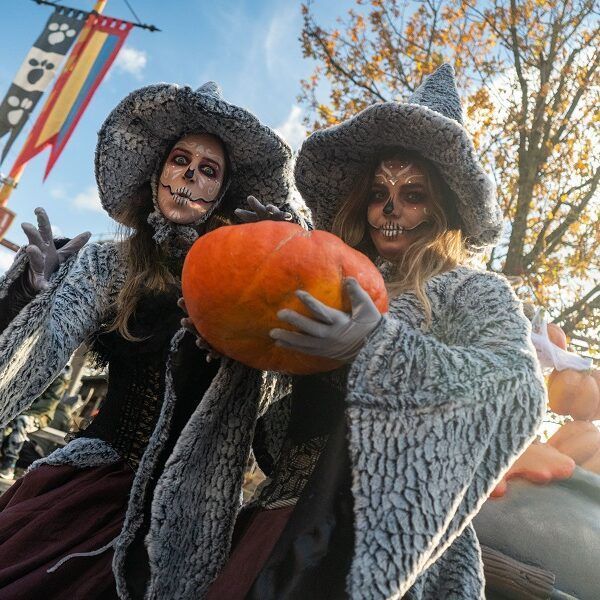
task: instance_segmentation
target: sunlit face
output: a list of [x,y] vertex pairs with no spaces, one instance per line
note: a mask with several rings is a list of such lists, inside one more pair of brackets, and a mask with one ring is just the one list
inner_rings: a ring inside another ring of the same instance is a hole
[[160,211],[169,220],[178,224],[189,224],[197,221],[212,207],[214,202],[218,200],[225,176],[225,154],[223,146],[219,139],[209,134],[191,134],[183,137],[174,145],[165,162],[159,179],[157,200]]
[[427,174],[418,164],[408,159],[391,158],[381,161],[375,172],[368,202],[367,216],[370,236],[377,251],[382,257],[391,260],[398,259],[414,241],[420,238],[428,229],[433,202],[428,184]]

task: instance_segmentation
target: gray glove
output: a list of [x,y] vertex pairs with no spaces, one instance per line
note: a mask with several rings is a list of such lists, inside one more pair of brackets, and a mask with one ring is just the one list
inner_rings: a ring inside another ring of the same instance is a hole
[[235,214],[242,222],[247,223],[256,222],[265,220],[284,221],[290,221],[292,217],[291,213],[282,211],[272,204],[264,205],[256,198],[253,196],[247,196],[248,203],[253,210],[235,209]]
[[25,251],[29,258],[29,267],[27,273],[27,283],[32,292],[36,293],[48,287],[50,276],[71,256],[79,251],[87,242],[91,236],[91,232],[85,232],[75,237],[58,250],[56,249],[48,216],[43,208],[36,208],[35,213],[37,217],[38,228],[29,223],[23,223],[22,228],[30,242]]
[[352,308],[351,314],[327,306],[307,292],[299,290],[295,293],[315,317],[313,320],[289,309],[284,309],[278,312],[279,319],[296,327],[300,332],[289,331],[282,329],[271,329],[270,336],[277,341],[275,345],[304,353],[337,360],[341,362],[349,362],[355,358],[367,338],[380,322],[382,316],[370,297],[355,279],[347,278],[344,282],[345,288],[349,296]]

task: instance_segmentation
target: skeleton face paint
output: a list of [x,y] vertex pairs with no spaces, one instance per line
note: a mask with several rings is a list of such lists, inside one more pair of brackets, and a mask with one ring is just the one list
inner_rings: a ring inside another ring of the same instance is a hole
[[427,175],[421,166],[409,160],[398,158],[384,159],[375,171],[367,212],[370,236],[379,254],[386,259],[398,258],[408,247],[426,231],[428,219],[433,203],[429,190]]
[[209,134],[191,134],[183,137],[174,145],[165,162],[158,183],[157,204],[164,217],[177,224],[190,224],[195,222],[212,207],[213,203],[218,200],[225,175],[225,154],[223,146],[219,139]]

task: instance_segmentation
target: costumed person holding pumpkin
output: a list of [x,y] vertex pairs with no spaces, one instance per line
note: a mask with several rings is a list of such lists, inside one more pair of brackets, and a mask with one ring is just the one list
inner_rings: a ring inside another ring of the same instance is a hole
[[[257,424],[253,448],[259,464],[268,476],[254,500],[239,515],[231,549],[226,538],[198,550],[205,565],[207,556],[219,556],[220,572],[207,571],[197,579],[199,598],[208,587],[208,599],[350,598],[483,598],[483,576],[479,546],[470,521],[509,465],[532,439],[544,412],[545,394],[540,370],[530,339],[530,326],[513,291],[504,278],[466,266],[467,259],[498,239],[502,224],[493,184],[481,167],[463,123],[452,67],[444,65],[424,81],[407,103],[384,103],[371,106],[342,124],[313,133],[301,146],[295,169],[297,187],[313,213],[315,227],[332,232],[377,262],[386,278],[391,302],[385,315],[355,277],[345,280],[350,310],[333,308],[302,289],[295,292],[301,308],[279,310],[279,324],[269,332],[277,348],[289,350],[302,370],[302,356],[339,366],[330,372],[294,377],[291,395],[273,404]],[[280,274],[265,266],[274,281],[262,289],[275,296]],[[306,270],[322,270],[320,260],[310,257]],[[227,514],[223,499],[208,517]],[[329,260],[331,244],[322,242],[322,262]],[[219,351],[223,348],[211,342],[189,312],[201,335]],[[232,437],[229,456],[242,450]],[[299,244],[317,232],[297,234]],[[268,224],[263,227],[275,233],[277,227]],[[279,254],[288,240],[276,246]]]
[[[183,257],[194,241],[208,230],[230,221],[237,206],[252,208],[245,198],[256,193],[281,218],[300,219],[288,201],[291,175],[289,146],[247,111],[225,101],[215,83],[209,83],[196,90],[162,83],[134,91],[113,110],[100,130],[95,165],[100,198],[107,213],[132,233],[122,242],[86,244],[88,233],[56,248],[45,211],[37,209],[39,231],[30,224],[24,227],[31,243],[0,282],[0,304],[3,330],[0,336],[0,421],[5,423],[24,410],[62,369],[75,349],[85,340],[109,367],[109,391],[96,419],[65,446],[39,462],[0,499],[0,598],[193,598],[195,549],[203,544],[195,513],[201,496],[215,492],[215,481],[202,487],[198,473],[217,478],[203,469],[204,445],[195,443],[199,433],[235,434],[218,426],[230,413],[241,419],[258,404],[262,374],[226,359],[208,364],[191,335],[181,331],[172,345],[178,350],[168,358],[170,345],[183,314],[177,306]],[[235,489],[244,475],[243,465],[228,474]],[[226,537],[229,523],[213,522],[215,536]],[[249,451],[243,446],[238,453],[245,457]],[[166,526],[174,514],[176,526]]]

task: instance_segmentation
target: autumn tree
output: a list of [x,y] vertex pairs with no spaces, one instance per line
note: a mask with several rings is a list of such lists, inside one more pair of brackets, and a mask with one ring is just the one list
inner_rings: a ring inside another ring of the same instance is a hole
[[339,122],[374,102],[403,100],[422,82],[423,78],[443,62],[453,63],[461,93],[465,101],[467,124],[476,146],[497,184],[499,197],[508,226],[501,243],[488,257],[488,268],[522,278],[524,285],[520,292],[532,294],[537,304],[546,306],[551,315],[576,341],[597,338],[600,321],[600,284],[599,165],[600,35],[597,0],[422,0],[357,0],[329,29],[318,24],[313,1],[303,5],[304,22],[301,37],[304,55],[317,63],[312,76],[302,82],[301,102],[309,109],[306,122],[311,130]]

